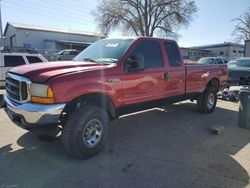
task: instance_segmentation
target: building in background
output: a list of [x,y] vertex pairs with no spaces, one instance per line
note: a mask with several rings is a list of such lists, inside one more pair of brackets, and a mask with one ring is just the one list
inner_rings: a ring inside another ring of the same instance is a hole
[[180,50],[181,48],[181,52],[183,56],[183,57],[185,60],[198,61],[201,57],[205,57],[212,56],[212,54],[210,50],[203,50],[192,48],[187,48],[181,47]]
[[228,61],[236,58],[243,57],[244,57],[244,45],[235,43],[227,42],[224,43],[216,44],[200,46],[192,47],[199,50],[209,50],[212,55],[215,56],[220,56],[225,57]]
[[89,33],[80,31],[76,31],[65,29],[52,28],[48,27],[33,25],[22,24],[16,23],[11,23],[7,22],[4,32],[5,40],[5,46],[31,47],[37,49],[41,54],[47,53],[56,52],[60,51],[64,49],[76,49],[80,51],[87,47],[87,46],[100,39],[105,38],[105,36],[94,33]]

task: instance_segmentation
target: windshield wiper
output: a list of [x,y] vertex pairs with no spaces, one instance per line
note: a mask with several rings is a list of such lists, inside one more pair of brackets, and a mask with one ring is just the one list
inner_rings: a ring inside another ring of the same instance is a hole
[[113,58],[102,58],[98,59],[98,62],[105,64],[110,64],[117,63],[118,60]]
[[84,58],[83,60],[91,62],[94,62],[99,64],[99,62],[91,58]]

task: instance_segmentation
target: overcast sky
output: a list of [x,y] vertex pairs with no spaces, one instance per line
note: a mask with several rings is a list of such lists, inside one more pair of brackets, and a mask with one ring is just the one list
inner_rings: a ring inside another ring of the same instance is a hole
[[[60,28],[93,32],[99,32],[94,19],[91,14],[91,10],[94,10],[99,1],[100,0],[93,0],[89,1],[85,0],[60,0],[56,1],[52,0],[1,0],[3,30],[7,22],[15,22],[19,23],[41,25]],[[184,47],[220,43],[227,41],[231,41],[232,38],[231,33],[233,29],[234,22],[230,21],[233,19],[240,16],[250,5],[250,0],[196,0],[196,4],[198,8],[198,11],[194,17],[193,21],[188,28],[184,28],[179,32],[181,36],[178,41],[179,45]],[[123,34],[118,31],[111,33],[111,36],[118,36]]]

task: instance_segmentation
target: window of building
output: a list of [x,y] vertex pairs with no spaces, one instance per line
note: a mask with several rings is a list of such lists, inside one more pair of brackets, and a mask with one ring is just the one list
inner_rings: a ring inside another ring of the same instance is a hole
[[25,63],[25,62],[22,56],[10,56],[6,55],[5,57],[4,55],[4,66],[7,67],[13,67],[21,65],[24,65]]
[[43,62],[39,57],[33,56],[27,56],[27,58],[30,64],[34,63]]
[[145,68],[150,67],[159,67],[163,66],[163,62],[162,57],[161,50],[158,42],[149,40],[143,40],[145,41],[141,41],[135,49],[132,54],[139,53],[140,53],[143,55],[144,59]]
[[224,55],[224,52],[222,51],[221,50],[219,54],[222,56]]
[[[181,64],[181,58],[180,53],[175,43],[171,42],[166,42],[165,44],[165,48],[167,52],[169,62],[170,66],[177,67],[175,66],[180,66]],[[190,51],[189,53],[191,53]]]

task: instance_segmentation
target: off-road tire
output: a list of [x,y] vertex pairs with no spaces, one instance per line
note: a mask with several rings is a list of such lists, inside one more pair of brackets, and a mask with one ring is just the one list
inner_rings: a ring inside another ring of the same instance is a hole
[[[107,139],[109,124],[110,123],[108,115],[106,111],[100,108],[95,106],[85,105],[76,110],[68,119],[63,129],[62,138],[63,145],[67,152],[74,156],[86,159],[99,153],[103,148]],[[94,147],[90,148],[87,146],[87,142],[85,140],[84,134],[84,130],[86,130],[89,122],[93,121],[94,120],[101,122],[102,128],[102,134],[101,134],[99,142]]]
[[[212,113],[214,110],[216,106],[217,100],[217,93],[215,88],[211,87],[207,87],[203,93],[198,97],[197,102],[197,108],[198,112],[206,114]],[[210,101],[212,97],[213,99],[212,103],[211,101],[209,103],[209,99],[210,99]]]

